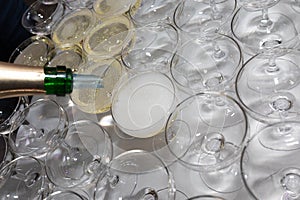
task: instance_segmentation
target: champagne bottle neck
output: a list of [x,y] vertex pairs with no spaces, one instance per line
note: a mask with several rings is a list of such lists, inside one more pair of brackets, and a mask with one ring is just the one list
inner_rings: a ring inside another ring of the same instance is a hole
[[73,88],[73,75],[71,69],[67,68],[64,66],[58,66],[56,67],[45,67],[44,70],[45,77],[44,80],[44,88],[46,92],[46,94],[54,94],[58,96],[63,96],[72,92]]

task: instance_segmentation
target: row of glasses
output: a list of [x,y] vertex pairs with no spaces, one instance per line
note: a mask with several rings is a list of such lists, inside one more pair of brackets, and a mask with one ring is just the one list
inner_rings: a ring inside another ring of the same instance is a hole
[[[245,53],[251,55],[250,59],[246,62],[238,73],[235,86],[237,97],[248,114],[256,120],[265,124],[265,126],[256,131],[243,150],[240,162],[240,166],[243,182],[252,199],[298,199],[300,195],[299,190],[299,167],[296,155],[299,148],[299,123],[297,119],[299,116],[299,98],[297,90],[299,83],[299,67],[298,62],[299,50],[297,50],[298,38],[297,22],[276,8],[268,10],[276,5],[281,6],[281,2],[278,1],[240,1],[242,7],[236,13],[232,22],[232,32],[244,48]],[[282,2],[294,6],[296,2]]]
[[97,123],[87,120],[76,121],[68,125],[68,118],[64,109],[53,100],[45,99],[39,99],[31,104],[19,113],[16,113],[8,135],[6,135],[9,144],[6,147],[13,156],[9,161],[6,154],[9,151],[4,149],[5,139],[3,145],[3,158],[1,161],[1,179],[0,184],[1,198],[28,199],[39,199],[52,191],[53,186],[49,186],[53,184],[55,189],[58,187],[66,190],[82,184],[88,184],[100,176],[100,172],[105,173],[105,167],[110,161],[112,157],[112,148],[109,135]]
[[[135,150],[126,152],[112,159],[112,144],[109,136],[104,129],[95,122],[87,120],[80,120],[67,125],[67,118],[63,111],[62,107],[52,100],[46,99],[40,99],[28,106],[24,111],[17,115],[8,137],[9,141],[10,149],[16,158],[4,166],[0,170],[1,178],[0,185],[1,195],[6,198],[25,199],[37,199],[41,198],[54,199],[61,197],[72,197],[82,199],[87,199],[95,197],[99,198],[116,199],[114,198],[135,199],[148,198],[152,197],[155,199],[175,199],[176,192],[173,178],[171,173],[161,159],[155,155],[142,150]],[[180,193],[177,198],[181,197],[188,198],[184,193]],[[128,191],[128,185],[132,189]],[[89,192],[87,187],[91,188]]]

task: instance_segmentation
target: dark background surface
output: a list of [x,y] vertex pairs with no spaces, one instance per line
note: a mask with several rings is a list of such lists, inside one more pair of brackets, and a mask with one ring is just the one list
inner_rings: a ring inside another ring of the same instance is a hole
[[20,44],[26,39],[33,35],[23,28],[21,21],[23,14],[26,10],[32,3],[37,0],[0,0],[0,24],[1,28],[0,39],[0,61],[8,62],[10,56],[13,52],[18,46]]

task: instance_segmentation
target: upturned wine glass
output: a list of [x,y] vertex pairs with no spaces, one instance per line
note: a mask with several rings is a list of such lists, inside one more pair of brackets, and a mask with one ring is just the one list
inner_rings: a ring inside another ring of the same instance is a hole
[[[250,195],[255,199],[270,199],[293,200],[299,199],[300,195],[299,185],[300,183],[300,169],[298,153],[299,155],[299,130],[300,126],[299,122],[293,121],[286,121],[283,123],[277,123],[269,125],[260,130],[252,137],[243,151],[241,159],[241,166],[243,181]],[[281,129],[285,129],[289,131],[291,137],[284,135],[277,137],[277,143],[272,145],[277,148],[270,148],[270,146],[266,146],[262,139],[270,136],[273,132],[277,132]]]
[[5,165],[0,169],[1,178],[0,181],[0,199],[12,199],[33,200],[37,200],[42,198],[46,187],[45,181],[45,177],[44,164],[39,160],[33,157],[27,156],[22,156],[16,158]]
[[171,153],[176,156],[179,162],[183,164],[187,169],[191,169],[199,172],[199,179],[208,187],[219,194],[224,193],[232,193],[242,189],[242,185],[239,167],[239,159],[243,148],[247,140],[248,123],[246,115],[242,108],[237,101],[230,97],[219,93],[211,92],[202,92],[189,97],[179,103],[173,112],[169,117],[165,129],[165,138]]
[[300,52],[298,50],[286,49],[285,50],[281,50],[276,53],[263,52],[254,56],[247,61],[238,73],[235,86],[238,99],[239,99],[243,106],[254,119],[265,123],[272,123],[282,121],[299,117],[300,111],[300,106],[299,101],[300,97],[298,92],[300,76],[299,59]]
[[236,8],[237,1],[235,0],[198,0],[186,0],[180,2],[175,11],[173,17],[174,24],[175,24],[183,35],[189,37],[200,37],[209,33],[217,33],[215,32],[223,33],[227,33],[229,30],[228,21],[231,21],[232,16]]
[[156,71],[132,72],[130,71],[122,76],[112,94],[112,106],[111,110],[113,119],[117,127],[126,134],[136,138],[149,138],[162,133],[169,114],[171,113],[177,101],[176,92],[176,88],[172,80],[165,74]]
[[49,99],[40,99],[36,101],[31,103],[30,105],[20,112],[16,114],[10,128],[10,132],[8,138],[11,149],[13,153],[19,156],[33,156],[39,158],[43,158],[49,150],[53,148],[60,139],[64,137],[63,133],[64,129],[69,125],[68,117],[64,109],[58,104],[54,101]]
[[232,86],[236,75],[243,62],[242,52],[239,46],[235,40],[229,36],[221,34],[215,33],[211,37],[204,39],[194,38],[179,46],[171,61],[171,69],[170,69],[172,77],[180,88],[190,94],[194,94],[206,90],[221,91]]
[[285,48],[293,48],[298,44],[299,40],[298,36],[298,32],[292,19],[291,19],[286,15],[282,12],[272,12],[267,9],[271,7],[279,2],[279,0],[274,0],[266,1],[258,0],[254,1],[240,0],[239,2],[242,7],[238,9],[233,18],[231,25],[231,29],[234,36],[241,44],[243,47],[245,52],[251,55],[254,55],[263,51],[272,49]]
[[133,4],[130,8],[128,12],[131,19],[136,26],[143,26],[150,23],[159,22],[170,22],[172,21],[172,17],[176,7],[182,0],[138,0],[137,3]]
[[107,166],[111,161],[113,153],[112,145],[110,137],[104,129],[100,125],[93,121],[89,120],[81,120],[71,123],[65,130],[65,138],[62,140],[54,147],[48,151],[45,160],[46,170],[47,176],[54,185],[64,189],[73,188],[77,187],[82,188],[90,184],[98,178],[105,175]]
[[99,199],[116,200],[114,199],[135,200],[145,199],[162,200],[174,200],[176,191],[172,174],[160,158],[149,152],[136,149],[134,150],[127,151],[113,158],[109,165],[107,175],[99,180],[96,187],[94,199]]
[[165,73],[169,72],[170,65],[170,61],[180,42],[179,35],[177,29],[173,25],[166,23],[155,23],[148,24],[134,29],[134,39],[130,48],[124,48],[121,55],[122,63],[130,70],[143,71],[154,70]]
[[33,2],[30,6],[24,13],[22,17],[22,21],[21,22],[24,28],[33,34],[40,35],[49,35],[51,32],[53,25],[63,16],[65,12],[65,8],[64,4],[60,1],[55,0],[47,1],[42,0],[38,0]]

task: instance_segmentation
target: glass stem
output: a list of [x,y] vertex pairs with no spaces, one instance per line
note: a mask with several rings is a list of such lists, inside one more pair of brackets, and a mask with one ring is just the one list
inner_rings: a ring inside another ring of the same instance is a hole
[[262,8],[262,18],[259,25],[260,27],[266,29],[270,27],[273,23],[270,19],[269,16],[268,12],[268,8],[264,8],[263,10]]
[[213,41],[214,50],[214,54],[213,54],[215,58],[220,59],[224,57],[225,56],[225,52],[223,51],[222,50],[218,44],[217,42]]
[[271,56],[269,60],[267,71],[269,73],[271,73],[278,72],[280,69],[276,63],[275,60],[276,62],[276,56]]
[[221,17],[221,15],[217,8],[215,0],[210,0],[209,3],[210,7],[212,11],[211,16],[213,20],[220,19]]

